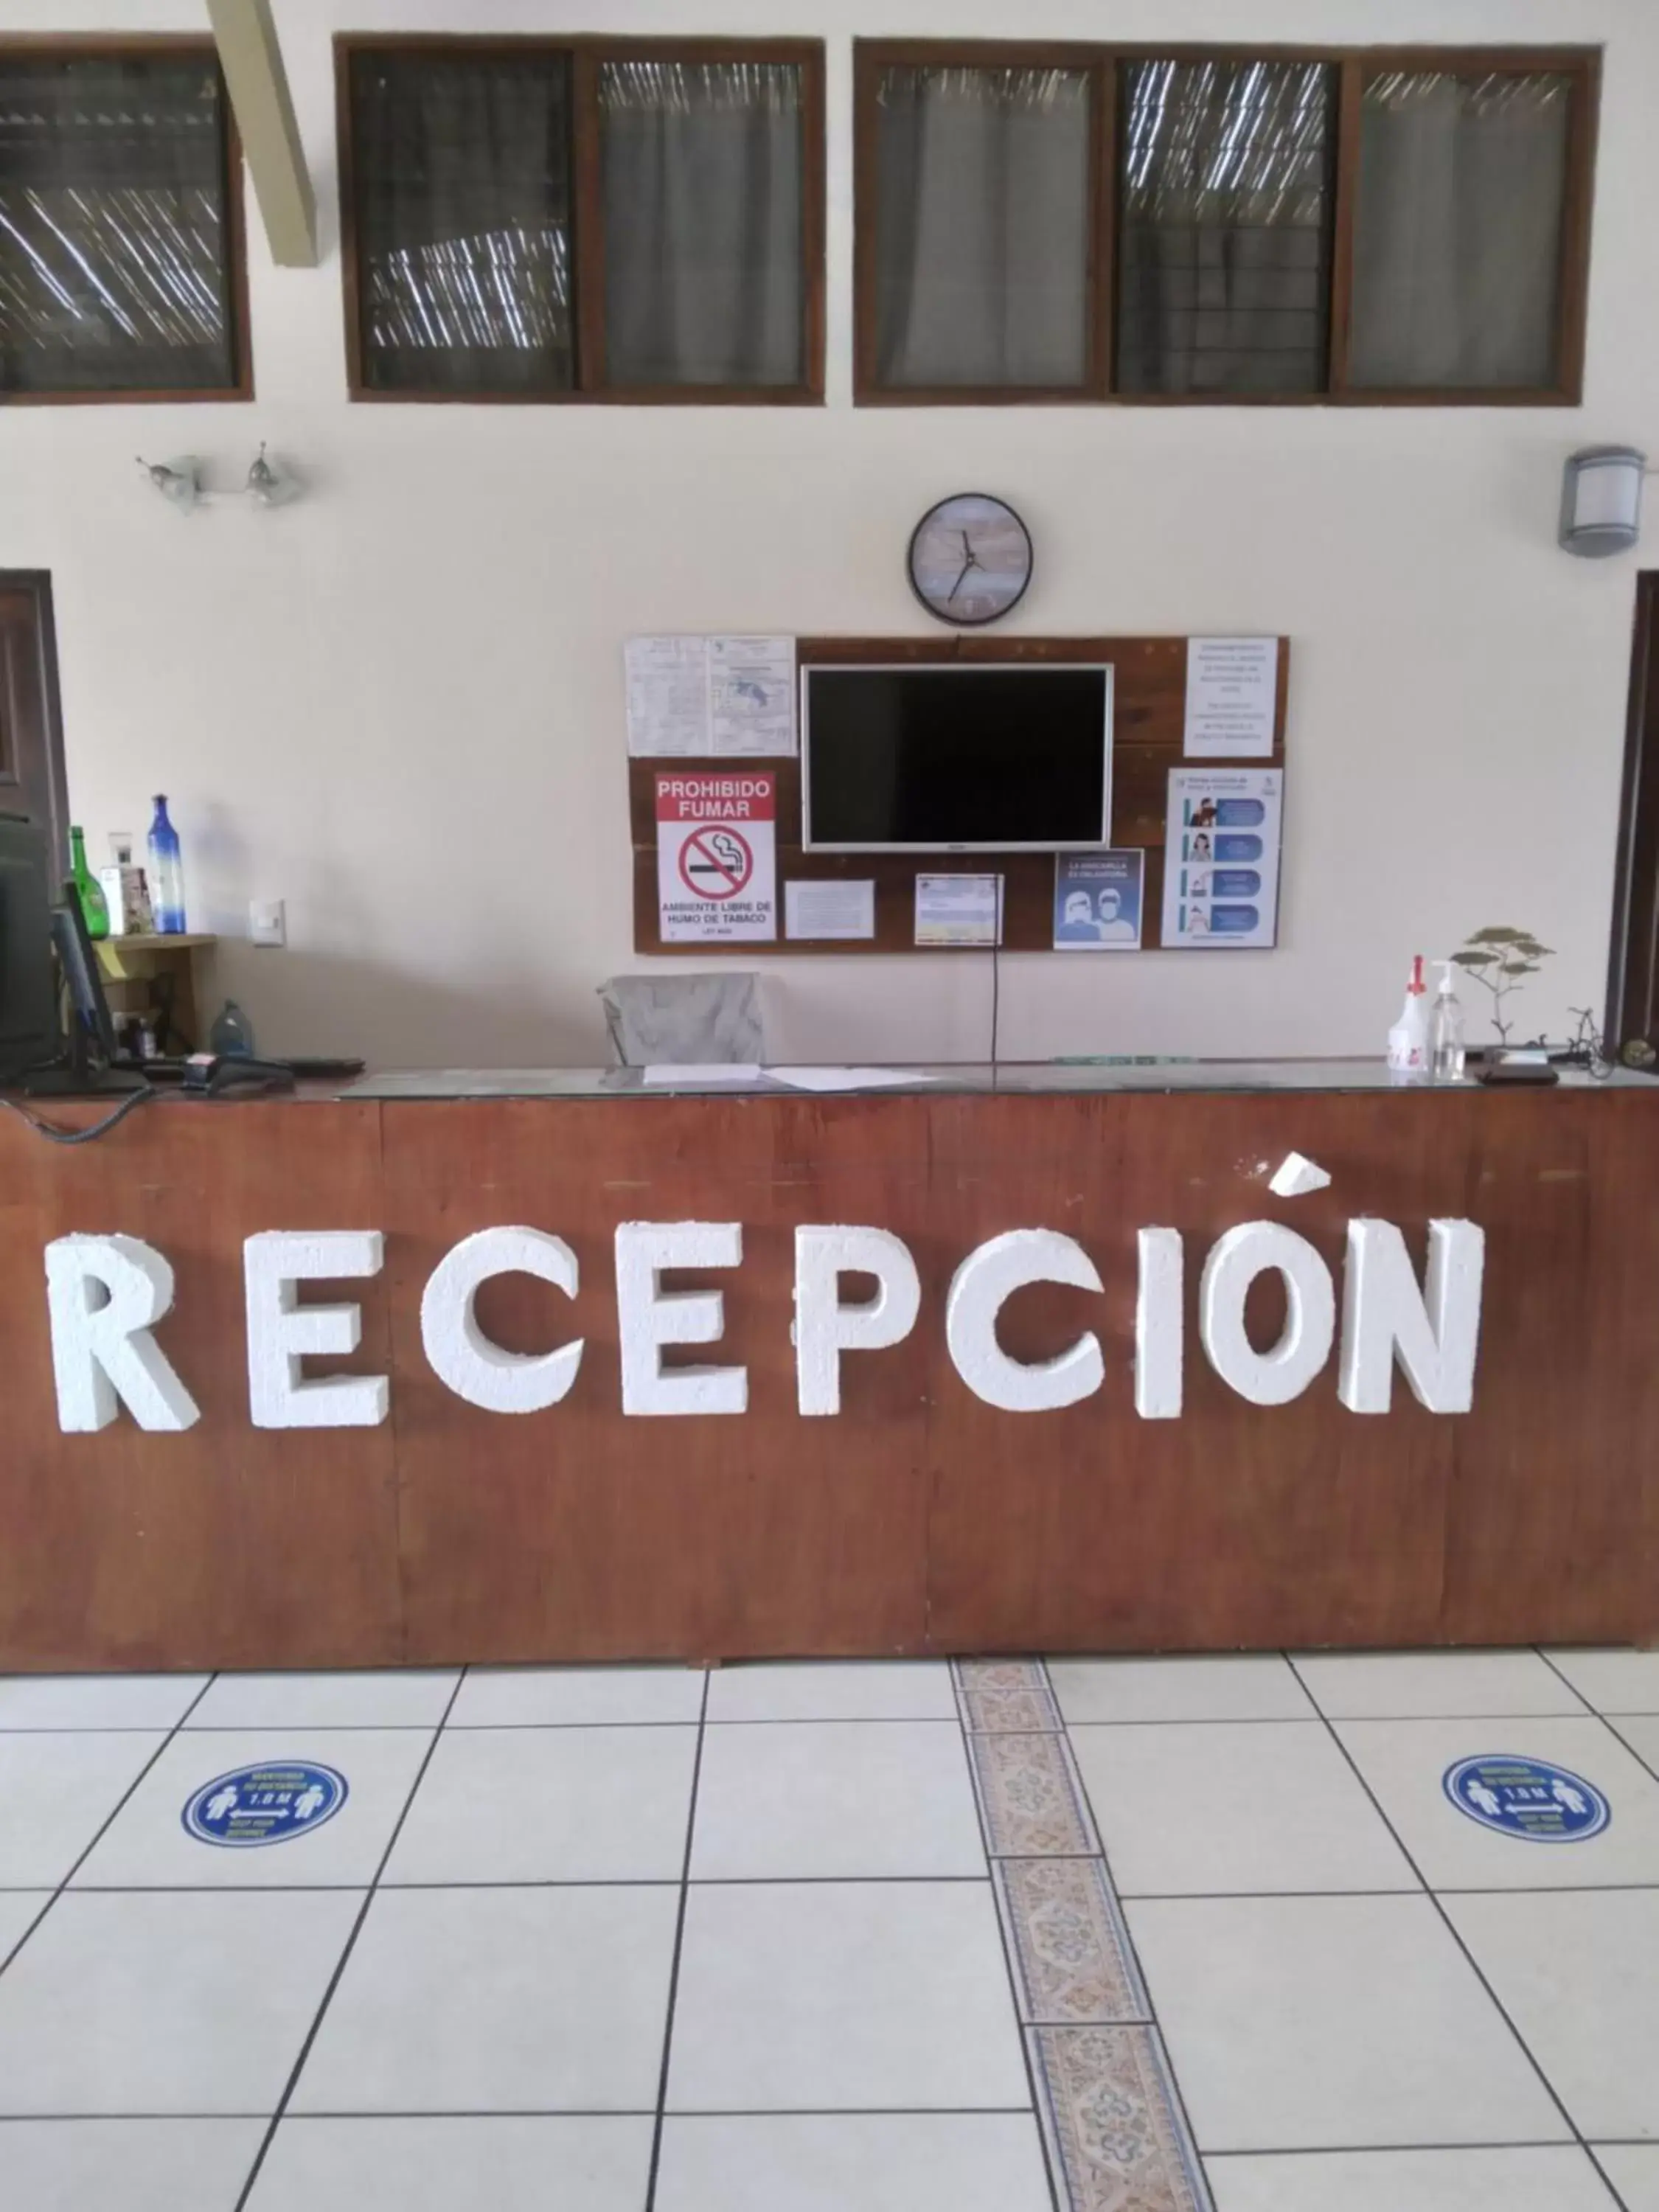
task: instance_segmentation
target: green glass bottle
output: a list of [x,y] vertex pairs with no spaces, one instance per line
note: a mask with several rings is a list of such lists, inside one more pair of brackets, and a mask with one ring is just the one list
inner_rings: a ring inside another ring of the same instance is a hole
[[90,871],[85,853],[83,831],[79,826],[70,826],[72,879],[88,938],[94,941],[106,939],[110,933],[110,919],[105,895],[95,876]]

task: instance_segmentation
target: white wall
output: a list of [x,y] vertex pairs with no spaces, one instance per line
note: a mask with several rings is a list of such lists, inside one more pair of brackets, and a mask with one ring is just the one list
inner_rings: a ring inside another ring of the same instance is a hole
[[[1559,954],[1521,1003],[1521,1025],[1560,1030],[1568,1002],[1599,1006],[1604,981],[1635,562],[1577,562],[1553,544],[1561,458],[1591,441],[1659,446],[1659,288],[1650,216],[1659,189],[1659,7],[1640,0],[1028,0],[1021,35],[1139,40],[1606,41],[1585,402],[1582,410],[851,409],[850,40],[854,34],[1006,35],[1010,14],[994,0],[281,0],[276,11],[328,240],[319,270],[276,271],[251,222],[254,404],[0,410],[0,567],[49,568],[55,585],[72,808],[101,855],[108,827],[144,828],[152,790],[174,795],[197,923],[240,933],[250,896],[287,898],[290,951],[222,950],[218,980],[247,1004],[268,1049],[360,1050],[383,1065],[584,1062],[601,1054],[598,981],[633,968],[621,657],[626,633],[680,629],[911,634],[927,626],[905,584],[902,555],[915,517],[940,495],[971,483],[1007,495],[1033,528],[1038,577],[1007,633],[1283,631],[1293,639],[1281,949],[1270,954],[1007,958],[1002,976],[1005,1056],[1114,1051],[1237,1054],[1380,1050],[1410,952],[1440,953],[1491,921],[1530,927]],[[349,406],[345,399],[329,37],[335,27],[795,33],[829,41],[829,404],[821,410]],[[990,975],[982,956],[762,961],[779,1056],[973,1059],[986,1052]],[[270,516],[226,504],[181,520],[149,492],[132,461],[194,452],[231,483],[264,437],[304,467],[312,496]],[[0,29],[201,28],[191,0],[0,0]]]

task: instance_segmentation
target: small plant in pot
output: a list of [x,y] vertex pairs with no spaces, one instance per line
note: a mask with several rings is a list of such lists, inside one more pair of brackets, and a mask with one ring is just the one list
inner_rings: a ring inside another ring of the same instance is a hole
[[1522,978],[1540,972],[1542,960],[1553,956],[1553,949],[1542,945],[1528,931],[1491,926],[1474,932],[1461,950],[1451,955],[1452,961],[1489,992],[1492,1000],[1492,1022],[1501,1048],[1509,1045],[1513,1023],[1504,1018],[1506,1000],[1521,987]]

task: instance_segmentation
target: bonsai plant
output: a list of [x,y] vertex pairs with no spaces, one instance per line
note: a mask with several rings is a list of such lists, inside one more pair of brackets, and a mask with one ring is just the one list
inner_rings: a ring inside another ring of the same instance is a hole
[[1492,999],[1492,1023],[1502,1045],[1508,1045],[1512,1024],[1504,1018],[1505,1000],[1520,987],[1522,978],[1540,972],[1542,960],[1552,956],[1553,949],[1542,945],[1528,931],[1491,926],[1472,933],[1462,949],[1451,955],[1452,961],[1489,991]]

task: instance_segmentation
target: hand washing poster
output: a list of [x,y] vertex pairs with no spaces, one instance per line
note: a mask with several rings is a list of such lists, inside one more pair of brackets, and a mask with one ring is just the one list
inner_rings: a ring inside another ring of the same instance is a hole
[[1283,770],[1278,769],[1194,770],[1178,769],[1169,773],[1162,940],[1165,948],[1243,949],[1271,947],[1276,943]]

